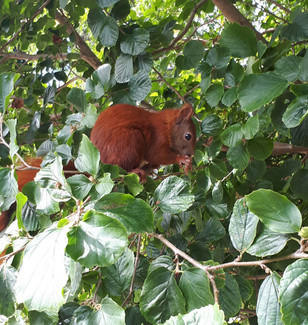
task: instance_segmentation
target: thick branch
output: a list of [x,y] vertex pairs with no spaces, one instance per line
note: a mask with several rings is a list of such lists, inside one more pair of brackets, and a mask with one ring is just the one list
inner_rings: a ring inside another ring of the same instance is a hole
[[49,58],[58,60],[61,59],[66,59],[67,55],[68,54],[59,54],[59,53],[55,55],[49,54],[42,54],[44,53],[33,55],[27,54],[22,52],[8,53],[0,52],[0,56],[4,56],[3,57],[0,62],[1,63],[3,63],[11,59],[21,60],[32,61],[36,61],[40,59],[41,58]]
[[76,39],[76,44],[78,47],[80,51],[81,59],[88,63],[95,70],[102,65],[102,63],[99,59],[92,51],[81,36],[78,34],[72,25],[64,15],[58,11],[56,11],[56,19],[60,24],[62,26],[66,26],[67,33],[70,35],[70,34],[74,34]]
[[231,22],[236,22],[243,26],[247,26],[253,30],[256,35],[257,39],[262,41],[263,43],[267,44],[267,42],[263,36],[258,32],[250,22],[249,20],[245,18],[235,6],[228,0],[212,0],[213,4],[220,10],[224,17],[228,19]]

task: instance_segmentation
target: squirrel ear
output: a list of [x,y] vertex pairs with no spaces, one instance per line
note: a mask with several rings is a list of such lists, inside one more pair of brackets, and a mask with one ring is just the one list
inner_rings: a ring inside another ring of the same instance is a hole
[[192,107],[190,103],[185,103],[179,111],[176,121],[177,124],[183,122],[181,121],[186,120],[190,119],[193,113],[193,111]]

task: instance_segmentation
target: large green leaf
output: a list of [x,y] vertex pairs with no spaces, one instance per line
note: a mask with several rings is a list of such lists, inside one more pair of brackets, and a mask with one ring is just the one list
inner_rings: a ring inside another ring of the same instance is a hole
[[287,128],[293,128],[297,126],[304,120],[307,115],[308,117],[308,96],[302,96],[293,101],[288,107],[284,113],[282,117],[282,120]]
[[[105,297],[100,303],[102,307],[98,310],[92,310],[88,307],[89,309],[84,312],[86,313],[80,313],[80,318],[77,318],[73,324],[80,324],[84,325],[88,324],[106,325],[125,325],[125,313],[123,309],[115,302],[109,297]],[[81,308],[86,306],[82,306]]]
[[271,190],[260,189],[250,194],[245,197],[249,210],[258,216],[263,223],[270,229],[275,232],[286,233],[292,233],[297,232],[300,230],[302,219],[301,214],[298,208],[290,201],[284,196]]
[[187,42],[183,50],[183,55],[178,56],[175,61],[176,65],[180,70],[184,70],[191,69],[197,66],[199,62],[200,62],[204,55],[204,48],[203,44],[199,41],[195,40],[190,40],[192,41]]
[[14,176],[14,170],[11,169],[7,167],[3,168],[0,168],[0,197],[3,197],[0,201],[1,210],[3,211],[7,210],[10,206],[15,200],[15,197],[18,191],[18,185],[16,180]]
[[125,83],[129,81],[133,75],[133,63],[132,56],[130,55],[125,54],[121,54],[118,58],[115,65],[115,78],[118,83]]
[[211,48],[206,56],[206,62],[217,69],[220,69],[227,66],[230,60],[230,51],[229,49],[225,47],[221,47],[216,45],[217,46],[215,46]]
[[140,310],[147,321],[156,324],[164,322],[172,316],[180,313],[184,314],[186,310],[185,307],[185,300],[177,284],[173,273],[167,269],[162,267],[159,267],[148,274],[143,286],[140,299]]
[[281,33],[282,37],[286,38],[292,42],[296,42],[303,41],[308,39],[308,13],[307,11],[303,12],[298,11],[291,23],[281,29]]
[[238,89],[238,96],[242,109],[246,112],[250,112],[254,111],[258,109],[262,106],[267,104],[277,97],[285,90],[289,83],[284,79],[272,72],[260,74],[250,74],[245,76],[240,83]]
[[152,210],[148,204],[144,201],[140,199],[134,197],[128,194],[118,193],[110,193],[101,198],[94,206],[95,210],[99,211],[113,218],[115,218],[122,222],[128,231],[129,232],[152,232],[154,227],[153,222],[154,215]]
[[241,125],[238,123],[235,124],[228,127],[220,134],[220,138],[224,145],[231,147],[236,145],[240,143],[242,139],[243,133],[242,135]]
[[7,268],[5,265],[1,267],[0,272],[0,292],[2,293],[0,297],[0,315],[3,315],[7,317],[11,317],[14,314],[15,310],[15,296],[14,289],[16,282],[16,275],[14,271],[14,268],[8,267]]
[[207,90],[205,96],[205,98],[208,104],[212,107],[216,107],[219,103],[224,93],[224,89],[222,85],[220,84],[212,84]]
[[247,146],[248,152],[252,155],[254,159],[259,160],[264,160],[270,156],[274,147],[273,140],[268,138],[262,137],[257,137],[248,141]]
[[12,93],[14,88],[14,84],[18,78],[20,74],[10,73],[1,73],[0,76],[0,113],[4,113],[8,106],[9,102],[10,96]]
[[173,316],[162,325],[220,325],[224,325],[228,324],[224,320],[224,313],[220,310],[218,305],[217,304],[213,305],[208,305],[208,306],[193,310],[187,314],[183,315]]
[[72,88],[67,95],[66,99],[68,103],[72,104],[78,111],[79,112],[84,112],[87,106],[87,100],[85,94],[85,93],[82,89],[78,88]]
[[28,310],[32,310],[43,311],[52,316],[56,316],[60,307],[64,302],[63,290],[68,278],[68,274],[65,265],[65,248],[67,244],[67,236],[68,228],[54,228],[49,229],[38,235],[28,244],[24,253],[23,261],[17,278],[16,289],[16,294],[18,303],[24,303]]
[[188,312],[193,310],[210,304],[214,304],[214,298],[211,292],[208,278],[203,270],[196,268],[187,268],[182,274],[179,282],[179,286],[183,294],[186,301],[186,308]]
[[239,311],[241,307],[241,297],[238,285],[235,279],[228,273],[226,273],[226,280],[225,285],[219,292],[219,302],[221,307],[225,314],[226,318],[236,315]]
[[223,127],[223,122],[218,115],[210,114],[206,116],[202,121],[201,127],[202,133],[208,136],[215,136],[219,134]]
[[194,201],[194,196],[190,194],[189,189],[189,184],[180,178],[175,176],[170,176],[161,182],[161,183],[156,189],[153,196],[155,204],[163,210],[161,211],[172,213],[177,213],[185,211],[191,206]]
[[256,36],[252,29],[246,26],[242,26],[237,23],[230,23],[232,24],[227,24],[223,31],[220,41],[220,45],[229,48],[232,56],[237,57],[244,58],[250,56],[255,56],[257,49],[257,43]]
[[198,234],[197,233],[196,240],[207,242],[211,242],[218,241],[226,235],[226,233],[225,229],[218,218],[214,216],[210,218],[209,219],[204,226],[204,230]]
[[127,233],[125,227],[117,220],[101,213],[91,210],[85,214],[82,222],[77,226],[71,229],[68,235],[68,244],[66,250],[69,255],[76,261],[85,266],[90,268],[96,265],[101,266],[109,266],[116,262],[117,260],[123,253],[127,244]]
[[285,325],[302,325],[307,324],[307,313],[308,297],[307,293],[308,283],[308,259],[301,259],[303,260],[298,260],[287,267],[284,273],[280,283],[279,290],[279,300],[281,304],[282,318]]
[[290,55],[291,56],[285,56],[278,60],[275,64],[275,70],[283,77],[287,80],[291,82],[293,82],[299,79],[300,73],[300,66],[303,60],[303,58],[298,56],[294,56]]
[[148,45],[149,43],[150,36],[149,32],[144,29],[140,28],[135,28],[132,32],[131,34],[126,34],[120,45],[121,51],[126,54],[133,55],[137,55],[143,52]]
[[126,289],[130,286],[132,280],[134,269],[134,255],[132,251],[127,248],[124,252],[116,262],[112,265],[105,267],[101,269],[102,275],[104,279],[104,284],[110,296],[121,296]]
[[18,152],[19,148],[18,144],[17,146],[16,135],[16,130],[17,120],[15,119],[10,119],[6,121],[5,124],[8,128],[10,132],[10,141],[9,145],[10,153],[10,157],[14,157],[14,155]]
[[236,145],[232,147],[229,148],[227,154],[227,159],[228,161],[233,167],[234,168],[242,171],[246,168],[249,162],[250,158],[250,156],[245,146],[241,142]]
[[259,220],[258,217],[248,210],[247,206],[244,204],[245,202],[243,198],[236,201],[233,208],[233,212],[230,219],[229,230],[230,238],[234,247],[241,253],[245,252],[251,245],[256,235],[257,225]]
[[269,256],[277,254],[284,248],[286,244],[289,239],[288,235],[275,232],[274,232],[270,230],[266,227],[264,227],[261,232],[257,237],[255,241],[252,246],[251,245],[247,251],[247,252],[252,255],[260,257]]
[[148,73],[142,70],[138,72],[134,75],[133,75],[129,82],[130,90],[129,95],[130,93],[131,98],[137,101],[141,101],[144,100],[150,91],[152,86],[152,83]]
[[80,175],[74,175],[68,178],[67,181],[71,188],[72,193],[74,197],[80,200],[84,199],[87,196],[94,184],[84,175],[82,174],[78,174]]
[[104,46],[109,47],[114,46],[118,40],[119,30],[118,26],[114,18],[106,15],[100,10],[90,9],[88,17],[88,23],[94,37],[100,41]]
[[278,289],[280,280],[280,276],[274,272],[264,280],[260,287],[258,296],[257,305],[256,311],[258,319],[258,325],[283,325],[281,318],[280,305],[278,299],[278,293],[279,293]]
[[96,176],[98,172],[100,159],[100,155],[99,151],[92,143],[87,136],[83,134],[78,153],[78,157],[75,161],[75,167],[81,172],[86,172],[94,176]]
[[308,200],[308,169],[301,169],[297,171],[292,178],[290,186],[293,193],[299,197],[304,200]]

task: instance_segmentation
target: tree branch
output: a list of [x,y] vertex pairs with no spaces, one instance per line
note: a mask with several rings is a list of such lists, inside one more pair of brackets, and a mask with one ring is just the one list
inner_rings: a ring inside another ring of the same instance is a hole
[[262,41],[262,42],[266,44],[268,43],[261,33],[258,32],[250,22],[249,20],[245,18],[235,6],[228,0],[212,0],[213,4],[220,10],[224,17],[230,21],[231,22],[236,22],[243,26],[247,26],[253,30],[256,35],[257,39]]
[[70,34],[74,34],[76,39],[76,44],[78,47],[80,51],[81,59],[88,63],[95,70],[103,64],[100,60],[92,51],[81,36],[76,31],[73,26],[65,16],[64,14],[58,11],[56,11],[56,19],[59,23],[62,26],[66,26],[67,33],[70,35]]
[[159,53],[167,51],[173,48],[176,43],[184,37],[184,36],[188,31],[192,24],[194,18],[199,8],[203,6],[207,1],[208,0],[201,0],[193,9],[191,13],[187,23],[185,27],[179,35],[173,39],[173,41],[166,47],[161,48],[154,51],[152,53],[153,56],[159,54]]
[[28,21],[21,26],[19,30],[15,33],[13,37],[0,48],[0,52],[2,52],[8,45],[12,43],[25,28],[29,22],[32,22],[43,10],[51,1],[52,0],[46,0],[42,5],[34,14]]

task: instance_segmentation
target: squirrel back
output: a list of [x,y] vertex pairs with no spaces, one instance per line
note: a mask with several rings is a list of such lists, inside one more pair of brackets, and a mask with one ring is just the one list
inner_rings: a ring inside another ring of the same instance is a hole
[[196,138],[196,134],[195,127],[191,118],[193,111],[191,105],[187,104],[180,109],[168,109],[156,112],[148,111],[138,107],[124,104],[118,104],[108,108],[100,114],[92,130],[91,136],[91,140],[100,152],[100,158],[103,163],[114,164],[118,165],[128,171],[140,168],[147,164],[150,168],[156,168],[160,165],[173,164],[175,163],[187,165],[191,163],[191,157],[194,153]]

